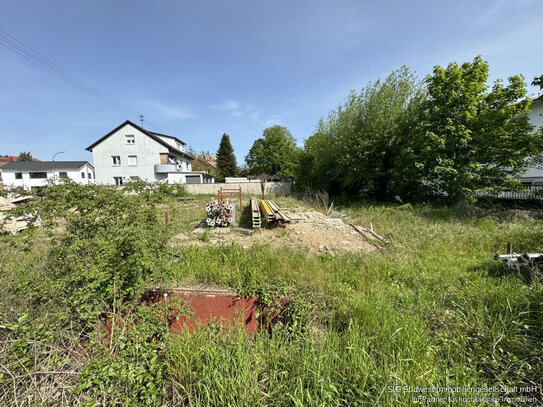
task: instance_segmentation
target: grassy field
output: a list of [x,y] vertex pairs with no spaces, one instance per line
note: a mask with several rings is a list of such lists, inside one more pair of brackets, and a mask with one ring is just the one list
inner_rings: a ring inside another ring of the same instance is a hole
[[[248,339],[242,328],[232,328],[226,334],[214,326],[164,338],[162,349],[151,357],[161,377],[158,396],[148,404],[162,405],[267,406],[296,406],[413,405],[415,396],[444,397],[449,405],[469,405],[459,397],[502,397],[504,393],[441,392],[409,393],[402,387],[451,387],[530,386],[530,393],[511,392],[509,396],[533,397],[520,404],[542,405],[543,399],[543,285],[506,272],[490,258],[494,252],[504,252],[509,241],[516,252],[543,252],[543,222],[540,207],[529,211],[468,206],[442,207],[400,205],[364,204],[340,208],[358,225],[374,227],[379,233],[392,235],[393,244],[371,253],[333,255],[308,253],[292,249],[274,250],[263,244],[244,249],[235,244],[209,247],[186,246],[174,248],[180,258],[146,280],[146,284],[214,283],[267,299],[287,294],[293,301],[287,317],[270,331],[263,330]],[[135,405],[138,400],[131,398],[130,381],[117,371],[111,381],[127,396],[114,402],[106,397],[90,399],[84,390],[71,396],[78,375],[65,373],[65,392],[46,392],[37,385],[33,393],[13,386],[33,386],[32,380],[17,381],[7,364],[13,363],[7,326],[20,318],[30,304],[25,287],[39,280],[48,255],[48,241],[42,231],[0,237],[0,296],[3,339],[0,383],[4,404],[24,405],[25,401],[16,397],[23,394],[30,400],[40,401],[40,390],[52,404],[74,403]],[[189,233],[204,216],[202,197],[185,205],[166,197],[158,206],[159,220],[167,210],[173,220],[163,232],[170,237],[182,232]],[[91,351],[87,357],[66,354],[58,364],[58,371],[78,365],[77,373],[87,364],[98,364]],[[120,353],[115,357],[125,357],[124,366],[142,366],[146,360]],[[20,374],[33,378],[39,364],[29,362]],[[56,337],[35,338],[43,347],[56,346]],[[278,199],[280,206],[302,204],[292,198]],[[106,384],[99,392],[108,393]]]

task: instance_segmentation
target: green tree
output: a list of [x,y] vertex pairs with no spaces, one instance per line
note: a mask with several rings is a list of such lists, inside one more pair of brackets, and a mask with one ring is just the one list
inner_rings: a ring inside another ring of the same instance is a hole
[[402,67],[392,72],[384,81],[371,82],[358,93],[351,91],[345,103],[329,114],[327,120],[320,119],[315,133],[306,140],[298,177],[301,183],[315,189],[325,189],[334,194],[342,193],[367,195],[384,198],[392,194],[396,183],[394,178],[397,154],[409,138],[409,133],[415,122],[416,112],[423,94],[421,87],[407,67]]
[[409,188],[410,193],[416,192],[423,195],[446,196],[451,200],[472,198],[477,190],[484,188],[499,189],[514,185],[515,180],[528,164],[527,158],[542,151],[541,133],[535,133],[526,116],[531,102],[526,96],[526,86],[522,76],[509,76],[507,86],[500,80],[495,81],[490,90],[487,84],[488,74],[488,64],[479,56],[472,61],[462,64],[450,63],[446,69],[436,65],[432,74],[426,78],[428,96],[422,106],[418,127],[411,140],[401,151],[402,184]]
[[534,86],[538,86],[540,90],[543,90],[543,75],[542,75],[538,77],[534,77],[532,82],[531,85]]
[[236,160],[230,140],[229,136],[227,134],[223,134],[217,154],[217,163],[218,175],[217,180],[222,183],[226,177],[232,177],[237,175],[237,165]]
[[297,146],[294,138],[286,127],[275,125],[264,130],[262,138],[255,140],[246,158],[249,173],[255,175],[262,174],[286,176],[294,176],[296,171],[300,156],[300,150]]
[[32,161],[33,158],[30,152],[21,152],[17,160],[18,161]]

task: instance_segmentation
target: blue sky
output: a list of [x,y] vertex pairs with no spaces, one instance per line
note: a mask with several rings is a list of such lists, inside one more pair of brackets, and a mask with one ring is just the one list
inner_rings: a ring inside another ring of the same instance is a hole
[[543,2],[535,0],[495,1],[349,1],[345,0],[329,1],[145,0],[117,1],[1,0],[0,5],[0,28],[65,69],[106,94],[123,108],[118,109],[96,100],[0,44],[0,154],[16,155],[25,150],[43,160],[50,160],[55,152],[64,149],[66,153],[56,158],[67,160],[93,160],[85,148],[126,119],[136,122],[141,112],[147,120],[145,127],[179,137],[196,150],[216,152],[222,133],[229,133],[239,163],[266,127],[276,124],[286,126],[301,144],[314,131],[317,121],[343,102],[349,90],[358,90],[368,82],[385,77],[391,70],[406,64],[421,77],[429,73],[434,65],[446,66],[450,61],[464,62],[479,54],[490,63],[491,80],[522,73],[528,82],[543,73],[542,24]]

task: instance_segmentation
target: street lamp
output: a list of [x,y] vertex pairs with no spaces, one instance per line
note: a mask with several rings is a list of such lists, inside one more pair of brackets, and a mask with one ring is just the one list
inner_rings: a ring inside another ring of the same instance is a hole
[[[53,155],[52,161],[54,162],[55,158],[58,154],[65,153],[65,150],[61,150],[59,151]],[[53,167],[53,184],[56,184],[55,175],[55,170]]]
[[64,153],[65,153],[65,150],[60,150],[59,152],[55,153],[52,159],[52,161],[54,161],[56,156],[59,154]]

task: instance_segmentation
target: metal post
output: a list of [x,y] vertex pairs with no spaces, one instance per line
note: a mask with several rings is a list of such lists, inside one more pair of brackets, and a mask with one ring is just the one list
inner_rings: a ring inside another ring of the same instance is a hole
[[168,312],[167,301],[168,293],[166,292],[163,293],[164,298],[165,308],[165,326],[168,327]]

